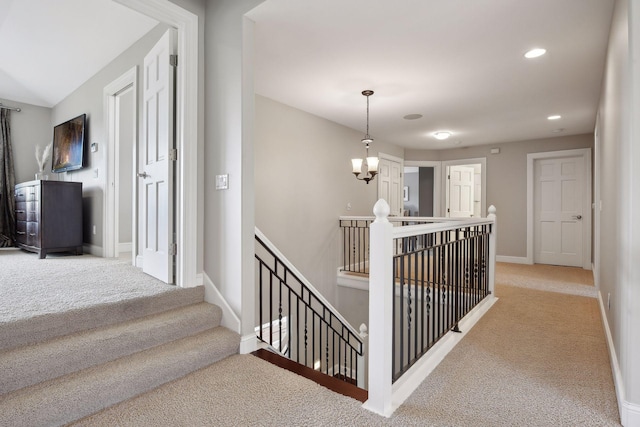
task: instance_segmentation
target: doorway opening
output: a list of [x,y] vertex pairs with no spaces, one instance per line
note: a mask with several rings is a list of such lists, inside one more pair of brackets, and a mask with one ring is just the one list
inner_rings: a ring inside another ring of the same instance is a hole
[[136,188],[133,169],[137,158],[137,67],[134,67],[104,88],[104,100],[107,128],[107,154],[109,161],[107,170],[106,212],[105,257],[118,257],[122,254],[129,253],[132,265],[136,265],[137,241],[137,229]]

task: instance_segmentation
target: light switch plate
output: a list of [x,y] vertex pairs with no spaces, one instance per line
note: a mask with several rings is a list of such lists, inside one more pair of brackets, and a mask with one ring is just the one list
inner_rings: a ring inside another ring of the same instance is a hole
[[221,190],[228,189],[229,182],[228,180],[229,176],[228,174],[224,174],[222,175],[216,175],[216,190]]

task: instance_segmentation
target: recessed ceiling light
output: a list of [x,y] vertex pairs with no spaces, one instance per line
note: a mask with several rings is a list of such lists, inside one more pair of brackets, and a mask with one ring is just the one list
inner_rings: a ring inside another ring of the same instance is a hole
[[546,49],[540,48],[534,48],[525,53],[525,57],[529,59],[540,57],[546,53]]
[[452,135],[451,132],[445,131],[436,131],[438,132],[434,132],[433,135],[436,139],[441,140],[445,140],[449,138]]
[[549,120],[558,120],[562,117],[559,115],[551,115],[546,118]]
[[409,115],[405,115],[403,118],[407,120],[415,120],[423,117],[423,115],[419,114],[407,114]]

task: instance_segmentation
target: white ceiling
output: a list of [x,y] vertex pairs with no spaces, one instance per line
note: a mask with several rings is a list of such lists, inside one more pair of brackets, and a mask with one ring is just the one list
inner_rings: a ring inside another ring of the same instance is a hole
[[[593,132],[613,6],[613,0],[543,0],[529,1],[495,0],[326,0],[320,1],[268,0],[247,15],[255,22],[256,93],[364,132],[366,101],[360,91],[370,88],[376,92],[370,99],[370,133],[372,137],[413,149],[437,149],[542,138]],[[527,61],[522,54],[534,47],[545,47],[549,53],[540,58]],[[454,134],[448,141],[437,141],[430,134],[438,130],[449,130]],[[409,114],[422,114],[424,118],[409,121],[402,118]],[[562,114],[560,121],[547,121],[547,115]]]
[[110,0],[0,0],[0,98],[48,107],[54,106],[114,59],[157,24],[158,22]]
[[[360,91],[372,88],[370,133],[374,138],[417,149],[437,149],[579,134],[593,131],[603,72],[613,0],[547,0],[525,1],[501,0],[267,0],[247,15],[256,22],[255,41],[256,93],[364,132],[366,100]],[[0,98],[52,107],[98,71],[148,31],[157,23],[110,0],[0,0]],[[532,61],[522,57],[532,47],[546,47],[548,54]],[[451,130],[453,138],[437,142],[430,134],[437,130]],[[409,121],[402,117],[409,114],[423,114],[421,119]],[[562,120],[549,122],[547,115],[562,114]]]

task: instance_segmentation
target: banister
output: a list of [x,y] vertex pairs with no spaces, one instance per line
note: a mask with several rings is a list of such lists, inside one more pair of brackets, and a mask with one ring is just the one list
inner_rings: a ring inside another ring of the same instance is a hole
[[262,241],[267,249],[282,262],[285,267],[289,269],[296,278],[313,293],[316,298],[333,313],[338,320],[347,327],[350,332],[362,343],[359,337],[359,333],[339,312],[311,283],[277,248],[261,231],[258,227],[255,227],[255,233],[257,238]]

